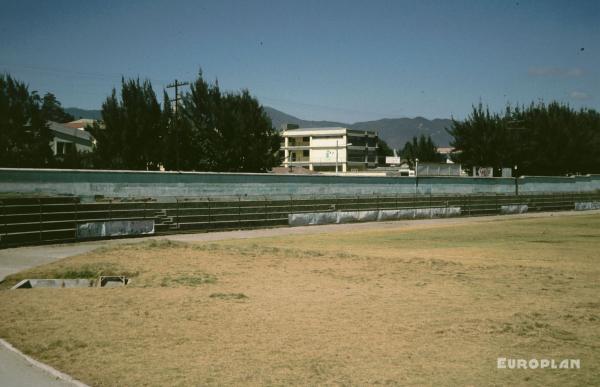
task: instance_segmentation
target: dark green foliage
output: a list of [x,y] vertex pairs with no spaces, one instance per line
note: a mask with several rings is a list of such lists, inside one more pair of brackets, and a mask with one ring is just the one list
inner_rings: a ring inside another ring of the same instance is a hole
[[96,125],[90,129],[98,143],[97,150],[96,167],[116,169],[157,170],[162,160],[163,122],[161,109],[149,80],[140,83],[139,79],[127,81],[123,79],[121,87],[121,99],[117,98],[115,89],[102,105],[102,116],[105,128]]
[[53,155],[49,144],[52,139],[52,135],[46,124],[42,110],[40,97],[34,92],[30,92],[25,84],[15,80],[8,75],[0,75],[0,167],[46,167],[52,165]]
[[489,166],[497,168],[518,166],[518,175],[554,175],[596,173],[600,173],[600,115],[594,110],[584,109],[577,111],[564,104],[553,102],[547,105],[543,103],[532,104],[527,107],[507,107],[503,115],[492,113],[481,105],[474,106],[472,114],[463,122],[453,121],[452,127],[447,131],[455,138],[451,144],[455,149],[454,159],[468,169],[474,166]]
[[281,139],[278,134],[272,127],[270,120],[260,104],[245,90],[240,93],[221,93],[218,84],[210,85],[203,79],[201,72],[197,80],[191,85],[190,92],[185,96],[177,126],[179,133],[180,151],[180,162],[183,168],[199,170],[238,172],[263,172],[280,163],[278,151]]
[[421,162],[442,162],[444,157],[437,152],[437,147],[429,136],[422,135],[418,138],[414,136],[411,142],[407,142],[401,152],[401,157],[407,160],[414,166],[417,159]]
[[43,116],[46,121],[52,121],[62,123],[73,121],[74,117],[64,111],[60,103],[52,93],[46,93],[43,98],[41,108]]
[[385,157],[388,156],[393,156],[393,151],[383,139],[379,138],[378,137],[377,142],[378,150],[377,148],[378,164],[381,165],[385,165]]
[[209,85],[200,75],[176,108],[164,92],[162,110],[149,81],[141,83],[137,80],[123,80],[120,100],[114,90],[101,107],[105,130],[96,125],[90,129],[98,142],[94,163],[94,167],[117,169],[157,169],[162,165],[168,170],[262,172],[278,164],[279,135],[271,128],[271,122],[256,99],[252,98],[246,90],[240,93],[222,93],[217,85]]

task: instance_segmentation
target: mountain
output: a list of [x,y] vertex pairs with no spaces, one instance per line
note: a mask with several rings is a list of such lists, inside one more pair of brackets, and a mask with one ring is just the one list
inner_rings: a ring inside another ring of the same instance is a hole
[[445,128],[450,128],[452,124],[451,119],[435,119],[431,120],[421,117],[414,118],[381,119],[374,121],[362,122],[351,124],[349,127],[353,129],[364,130],[374,130],[378,132],[379,136],[391,147],[397,149],[403,148],[406,142],[411,141],[414,136],[419,136],[423,134],[431,137],[434,143],[438,146],[444,147],[448,146],[453,137],[446,132]]
[[271,119],[273,126],[278,129],[282,129],[282,125],[289,123],[292,124],[296,124],[300,126],[305,128],[326,127],[333,127],[337,126],[348,127],[349,125],[345,123],[329,121],[316,121],[304,120],[293,116],[275,109],[267,106],[262,107]]
[[101,118],[101,111],[99,110],[88,110],[72,107],[68,108],[65,108],[64,111],[69,114],[70,114],[75,117],[75,119],[85,118],[90,119],[100,120]]
[[438,146],[448,146],[452,138],[445,130],[445,128],[450,128],[452,123],[451,119],[435,119],[431,120],[421,117],[409,118],[382,119],[373,121],[359,122],[351,124],[327,121],[315,121],[303,120],[270,107],[265,106],[264,109],[271,119],[274,127],[280,129],[283,124],[290,123],[308,128],[315,127],[320,127],[339,126],[359,130],[368,130],[377,131],[379,135],[390,147],[398,149],[402,148],[406,142],[410,141],[414,136],[429,135]]
[[[448,146],[452,138],[444,129],[451,127],[452,121],[448,119],[436,119],[430,120],[422,117],[410,118],[381,119],[373,121],[359,122],[351,124],[331,121],[318,121],[304,120],[267,106],[263,106],[265,111],[271,119],[272,123],[275,128],[280,129],[286,123],[296,124],[302,127],[310,128],[319,127],[345,127],[358,130],[368,130],[377,131],[382,139],[387,142],[390,147],[397,149],[401,149],[407,141],[410,141],[414,136],[429,135],[438,146]],[[82,118],[101,119],[101,110],[87,110],[76,108],[66,108],[64,111],[74,116],[77,119]]]

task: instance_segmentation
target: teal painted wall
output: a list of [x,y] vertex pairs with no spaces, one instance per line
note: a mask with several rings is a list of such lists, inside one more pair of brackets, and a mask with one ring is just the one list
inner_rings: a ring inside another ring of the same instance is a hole
[[[418,187],[416,177],[372,177],[309,175],[286,175],[264,174],[168,172],[119,171],[65,170],[37,169],[0,169],[0,193],[52,194],[57,195],[72,195],[86,197],[101,195],[108,197],[160,197],[165,198],[177,196],[199,197],[246,196],[331,195],[382,194],[463,194],[484,193],[513,194],[515,190],[515,179],[509,178],[439,177],[418,177]],[[600,175],[572,177],[522,177],[518,179],[520,193],[547,192],[585,192],[600,190]]]

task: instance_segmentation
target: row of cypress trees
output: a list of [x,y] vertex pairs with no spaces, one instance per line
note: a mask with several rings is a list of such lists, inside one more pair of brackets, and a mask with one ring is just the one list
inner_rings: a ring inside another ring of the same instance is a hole
[[547,103],[539,102],[524,106],[507,106],[502,114],[490,112],[489,108],[484,108],[481,104],[474,106],[470,115],[463,121],[453,120],[452,127],[447,130],[454,137],[451,146],[455,147],[454,160],[467,167],[480,166],[518,168],[518,174],[546,176],[553,175],[600,173],[600,114],[592,109],[573,109],[567,104],[556,102]]
[[14,79],[9,75],[0,75],[0,167],[58,167],[145,170],[157,170],[161,167],[172,170],[263,172],[280,163],[279,150],[281,139],[259,102],[246,89],[239,92],[221,92],[217,82],[210,84],[204,80],[201,71],[187,93],[183,94],[176,110],[165,92],[160,104],[150,81],[141,81],[137,79],[122,79],[120,94],[114,88],[102,105],[102,122],[87,128],[97,140],[94,152],[70,154],[58,157],[53,157],[49,144],[52,139],[48,126],[48,120],[63,122],[74,120],[62,108],[54,96],[48,93],[43,99],[34,92],[30,92],[25,84]]
[[158,101],[150,81],[122,80],[120,99],[115,89],[102,105],[103,128],[98,123],[90,129],[98,141],[94,165],[101,168],[118,169],[143,169],[156,170],[162,166],[169,170],[246,172],[263,172],[280,164],[279,149],[281,140],[277,131],[273,129],[271,121],[257,100],[246,90],[239,92],[221,92],[217,82],[210,84],[204,80],[201,71],[197,78],[190,86],[190,91],[183,94],[176,110],[165,91],[161,105]]
[[[8,75],[0,75],[0,167],[54,167],[153,170],[163,167],[170,170],[262,172],[280,164],[281,157],[278,151],[281,139],[259,102],[245,90],[238,92],[222,92],[217,82],[211,84],[205,81],[201,72],[183,96],[176,112],[166,93],[160,104],[150,82],[137,79],[122,79],[120,94],[114,88],[102,105],[103,123],[89,128],[98,142],[94,152],[87,154],[70,154],[58,158],[53,156],[49,146],[52,137],[47,125],[48,120],[63,122],[71,120],[51,93],[41,97],[35,92],[30,92],[27,86]],[[470,115],[463,121],[454,120],[448,131],[453,136],[454,159],[468,169],[475,166],[490,166],[497,169],[518,166],[518,173],[526,175],[552,175],[600,173],[600,114],[592,109],[575,110],[566,104],[555,102],[547,104],[540,102],[524,106],[507,106],[502,114],[492,112],[481,104],[474,106]],[[422,137],[405,145],[401,155],[409,160],[440,161],[431,139]]]

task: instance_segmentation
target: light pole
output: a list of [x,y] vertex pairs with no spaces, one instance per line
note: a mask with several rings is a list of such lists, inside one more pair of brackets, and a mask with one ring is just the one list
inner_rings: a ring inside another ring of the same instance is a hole
[[518,172],[517,174],[518,166],[516,165],[514,166],[515,170],[515,193],[517,197],[519,195],[518,186]]
[[418,186],[418,164],[419,160],[417,157],[415,160],[415,171],[416,183],[417,188]]

